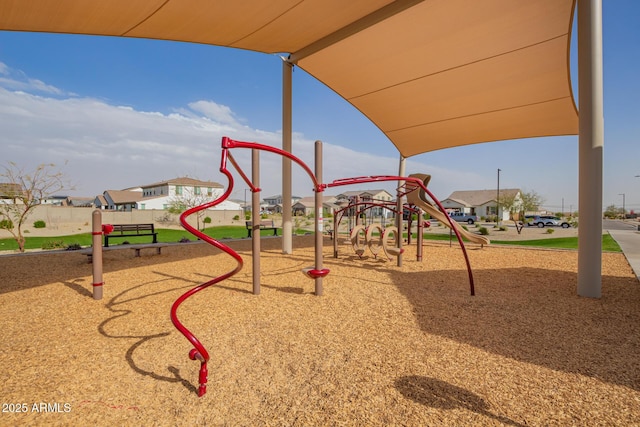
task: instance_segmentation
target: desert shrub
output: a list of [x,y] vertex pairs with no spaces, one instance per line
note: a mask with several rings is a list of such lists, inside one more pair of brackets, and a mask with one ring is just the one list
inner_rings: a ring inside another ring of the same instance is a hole
[[82,249],[81,245],[77,243],[70,243],[66,248],[66,250],[71,251],[75,250],[79,250]]
[[552,234],[556,231],[554,229],[550,228],[548,228],[546,232],[548,234]]
[[[233,218],[233,220],[239,220],[240,218],[240,216],[239,215],[235,215]],[[245,215],[245,219],[248,219],[249,217],[249,215]],[[209,222],[211,222],[210,220]]]
[[489,232],[487,228],[485,227],[480,227],[478,230],[481,235],[489,235]]
[[45,250],[58,249],[66,248],[66,244],[61,240],[48,240],[43,242],[41,248]]
[[190,239],[186,237],[182,237],[179,241],[179,243],[185,243],[190,242]]
[[468,231],[468,229],[466,225],[462,225],[462,228],[466,231]]
[[502,231],[507,231],[507,227],[503,225],[499,227],[499,230]]
[[0,220],[0,229],[5,229],[10,230],[14,228],[13,223],[10,219],[2,219],[4,220]]
[[33,225],[34,228],[46,228],[46,225],[45,221],[41,220],[38,220],[34,222]]
[[[203,221],[205,224],[209,224],[213,221],[212,220],[209,216],[206,216],[203,220]],[[237,215],[232,219],[237,220],[239,219],[239,215]]]

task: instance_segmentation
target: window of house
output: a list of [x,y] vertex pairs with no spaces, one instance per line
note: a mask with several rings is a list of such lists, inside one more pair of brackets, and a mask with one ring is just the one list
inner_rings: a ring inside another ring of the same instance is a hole
[[142,203],[141,202],[140,209],[143,210],[146,208],[146,204]]
[[201,188],[199,187],[194,186],[194,194],[196,195],[200,195],[201,193]]
[[212,196],[212,188],[210,187],[208,187],[207,191],[207,195],[210,196]]
[[175,189],[176,193],[176,195],[182,195],[183,193],[183,187],[179,185],[177,185]]

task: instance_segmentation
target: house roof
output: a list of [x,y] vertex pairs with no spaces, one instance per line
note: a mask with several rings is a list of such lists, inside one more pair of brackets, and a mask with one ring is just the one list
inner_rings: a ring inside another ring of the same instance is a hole
[[143,197],[141,192],[137,191],[117,190],[106,190],[104,194],[109,196],[114,203],[119,204],[131,203],[140,201]]
[[348,191],[340,193],[338,196],[353,197],[357,196],[361,196],[364,194],[369,194],[372,196],[374,196],[382,192],[386,193],[392,196],[387,190],[381,189],[375,189],[373,190],[360,190]]
[[11,198],[15,196],[22,195],[23,190],[21,185],[17,183],[0,183],[0,197],[9,197]]
[[288,62],[301,68],[336,92],[372,121],[390,140],[404,157],[444,148],[490,141],[557,135],[572,135],[578,133],[578,116],[573,97],[570,78],[570,46],[575,0],[489,1],[353,0],[256,0],[234,1],[175,0],[107,1],[67,0],[49,1],[0,0],[0,30],[84,34],[181,41],[230,47],[272,54],[288,54]]
[[[315,205],[315,197],[304,197],[297,201],[296,204],[301,204],[305,206],[306,207],[314,207]],[[322,196],[322,203],[325,204],[332,204],[336,200],[335,196]]]
[[[450,200],[469,207],[483,205],[489,202],[495,202],[496,200],[497,190],[470,190],[466,191],[456,191],[444,200]],[[513,197],[519,193],[520,189],[500,189],[499,193],[501,197]]]
[[148,188],[169,185],[199,186],[201,187],[224,188],[224,186],[216,182],[210,181],[203,181],[188,177],[179,177],[168,180],[140,186],[143,188]]

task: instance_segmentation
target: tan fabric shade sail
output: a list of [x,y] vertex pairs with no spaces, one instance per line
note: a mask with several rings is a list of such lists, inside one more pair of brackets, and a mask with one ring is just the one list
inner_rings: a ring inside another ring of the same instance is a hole
[[570,83],[569,56],[574,0],[346,0],[118,0],[98,1],[76,0],[0,0],[0,30],[88,34],[171,40],[227,46],[267,53],[291,54],[290,60],[338,93],[374,122],[406,157],[437,149],[489,141],[542,136],[578,134],[578,118]]

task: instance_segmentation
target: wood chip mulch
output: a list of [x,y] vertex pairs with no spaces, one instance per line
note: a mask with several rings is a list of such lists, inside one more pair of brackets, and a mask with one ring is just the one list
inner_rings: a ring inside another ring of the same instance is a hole
[[603,253],[602,299],[577,297],[577,253],[573,251],[544,251],[499,247],[468,247],[475,277],[476,295],[471,297],[461,249],[447,244],[425,243],[423,262],[415,261],[415,247],[407,247],[402,264],[369,256],[358,258],[347,243],[340,242],[340,257],[335,260],[330,240],[325,239],[324,266],[332,271],[324,280],[324,296],[314,296],[314,282],[301,274],[301,269],[313,264],[312,236],[294,238],[294,254],[282,255],[280,239],[263,239],[261,259],[261,295],[252,295],[250,240],[232,242],[246,261],[241,273],[192,297],[179,308],[179,317],[210,352],[208,394],[197,398],[199,363],[187,358],[191,345],[171,324],[168,311],[175,300],[190,288],[233,269],[233,259],[204,244],[171,245],[160,255],[148,253],[136,259],[129,249],[104,253],[104,299],[93,301],[91,267],[80,253],[64,253],[0,257],[0,341],[1,425],[248,425],[257,426],[362,425],[398,425],[621,426],[640,425],[640,284],[622,254]]

